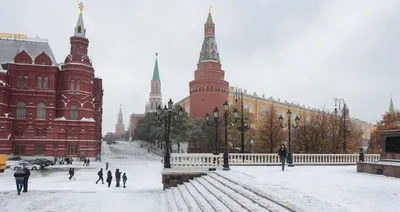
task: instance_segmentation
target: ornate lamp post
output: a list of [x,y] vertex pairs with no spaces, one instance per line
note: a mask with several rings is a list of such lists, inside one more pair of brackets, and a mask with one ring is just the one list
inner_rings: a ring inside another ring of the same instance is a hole
[[284,124],[283,122],[284,118],[280,114],[279,121],[282,128],[288,127],[288,141],[289,145],[288,154],[288,166],[290,167],[294,167],[292,154],[291,147],[291,127],[297,128],[300,120],[301,119],[297,116],[296,115],[295,121],[295,125],[292,125],[291,118],[292,112],[288,109],[287,113],[288,121],[288,122]]
[[168,103],[168,109],[165,105],[163,110],[160,105],[157,108],[156,117],[157,115],[157,123],[161,125],[164,120],[165,134],[165,144],[166,142],[164,161],[164,168],[171,168],[170,159],[170,149],[171,147],[169,139],[171,121],[171,117],[174,116],[176,121],[180,121],[182,116],[183,116],[183,108],[182,110],[181,106],[177,112],[172,110],[173,108],[173,103],[171,98]]
[[227,145],[228,137],[228,133],[227,129],[228,123],[228,111],[229,105],[227,101],[226,100],[224,104],[223,105],[224,109],[224,113],[225,131],[225,144],[224,153],[223,158],[224,156],[224,161],[223,170],[226,171],[230,170],[228,158],[228,149]]
[[[214,107],[216,108],[214,109],[213,114],[215,122],[215,130],[216,134],[215,141],[215,149],[213,153],[215,155],[219,155],[218,138],[218,129],[219,115],[219,111],[218,107]],[[208,125],[209,121],[208,123],[210,117],[208,113],[205,116],[205,117]]]
[[238,88],[240,89],[236,89],[235,96],[235,101],[237,105],[240,101],[241,107],[241,115],[239,118],[239,114],[237,109],[235,108],[233,113],[234,113],[235,118],[237,121],[240,117],[241,123],[241,128],[240,126],[241,132],[241,153],[245,153],[244,140],[244,133],[245,129],[244,124],[244,115],[243,110],[244,108],[243,93],[242,89]]

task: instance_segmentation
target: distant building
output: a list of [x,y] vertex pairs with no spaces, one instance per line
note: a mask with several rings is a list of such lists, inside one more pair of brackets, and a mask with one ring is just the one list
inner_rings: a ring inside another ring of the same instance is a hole
[[125,127],[123,122],[123,118],[122,107],[120,104],[120,109],[118,115],[117,123],[116,124],[115,133],[118,138],[120,138],[124,135],[125,131]]
[[89,41],[86,35],[82,13],[80,13],[73,35],[70,39],[70,51],[62,65],[57,63],[47,40],[39,39],[16,39],[0,38],[0,154],[8,154],[32,156],[37,155],[43,156],[70,157],[95,157],[100,153],[101,149],[103,101],[103,94],[102,79],[95,77],[95,72],[88,54]]

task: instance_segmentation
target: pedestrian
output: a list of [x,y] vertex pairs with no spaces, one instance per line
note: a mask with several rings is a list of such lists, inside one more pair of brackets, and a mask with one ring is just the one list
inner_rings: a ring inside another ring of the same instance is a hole
[[23,184],[24,182],[23,187],[23,192],[27,192],[28,190],[28,181],[31,174],[30,170],[24,165],[23,168],[23,170],[25,173],[24,181]]
[[89,157],[87,160],[87,164],[85,165],[89,166],[90,162],[90,161]]
[[70,161],[71,166],[73,162],[73,158],[71,156]]
[[69,180],[71,180],[74,175],[74,168],[70,168],[69,171],[69,176],[70,174]]
[[98,173],[99,178],[96,182],[96,185],[101,179],[102,183],[103,184],[104,184],[103,175],[103,170],[102,167]]
[[118,168],[117,168],[115,172],[116,186],[116,187],[120,187],[121,173],[123,172],[120,172]]
[[57,164],[57,159],[58,158],[54,157],[54,164]]
[[107,179],[106,180],[108,184],[108,187],[110,187],[112,180],[112,173],[110,169],[107,173]]
[[109,164],[110,163],[106,162],[106,170],[108,170]]
[[284,144],[282,144],[280,149],[279,150],[279,156],[281,160],[282,166],[282,171],[284,171],[286,158],[287,152],[287,151]]
[[69,158],[66,157],[65,160],[69,166],[70,162]]
[[87,159],[85,157],[83,166],[85,166],[87,162]]
[[22,189],[24,181],[25,176],[25,172],[20,168],[18,168],[16,172],[15,171],[14,175],[16,182],[17,190],[19,196]]
[[126,173],[123,173],[122,179],[123,181],[123,188],[126,188],[126,184],[127,178]]

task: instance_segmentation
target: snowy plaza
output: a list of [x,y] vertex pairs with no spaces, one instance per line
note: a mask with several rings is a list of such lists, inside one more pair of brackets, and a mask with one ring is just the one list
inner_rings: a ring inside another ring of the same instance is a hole
[[[244,187],[258,192],[295,211],[389,211],[397,207],[400,201],[400,180],[396,178],[358,173],[355,166],[297,166],[293,168],[287,168],[283,173],[278,166],[232,166],[230,171],[218,171],[166,191],[162,191],[161,174],[162,168],[161,157],[148,152],[136,142],[121,142],[113,145],[103,144],[103,152],[121,154],[116,156],[103,157],[102,163],[93,162],[90,166],[82,166],[83,162],[77,161],[72,165],[54,165],[43,170],[33,171],[29,183],[29,191],[18,196],[12,169],[0,174],[0,211],[11,211],[15,212],[34,211],[42,212],[61,211],[132,211],[144,212],[177,211],[269,211],[244,197],[231,191],[218,182],[222,179],[229,179],[224,182],[232,187]],[[127,188],[115,188],[115,180],[109,189],[106,184],[96,184],[98,170],[102,167],[105,172],[105,160],[111,164],[109,168],[114,174],[116,167],[128,175]],[[68,180],[68,167],[75,167],[75,180]],[[275,211],[288,211],[283,208],[275,207]],[[222,185],[220,189],[211,185]],[[237,191],[245,192],[243,188]],[[120,153],[130,153],[125,155]]]

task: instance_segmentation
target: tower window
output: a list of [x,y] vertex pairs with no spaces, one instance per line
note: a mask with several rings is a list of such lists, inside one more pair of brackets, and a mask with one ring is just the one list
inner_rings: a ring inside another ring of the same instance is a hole
[[22,77],[20,76],[18,76],[17,81],[17,89],[21,89],[22,87],[22,83],[21,85],[22,81]]
[[26,107],[25,103],[21,102],[20,101],[17,105],[17,112],[16,119],[19,120],[26,120]]
[[75,81],[73,80],[71,80],[70,90],[73,91],[75,90]]
[[24,79],[24,89],[28,89],[29,84],[29,80],[28,76],[25,76]]
[[44,85],[43,86],[44,90],[47,90],[48,88],[48,79],[46,76],[44,79]]
[[81,26],[78,26],[78,33],[81,33]]
[[78,120],[78,109],[76,105],[72,105],[70,111],[70,120]]
[[77,80],[76,86],[76,90],[79,94],[80,88],[80,80]]
[[46,118],[46,105],[43,103],[39,103],[37,107],[37,118],[35,119],[40,120],[45,120]]
[[41,89],[42,87],[42,78],[40,77],[38,77],[37,82],[37,89]]

